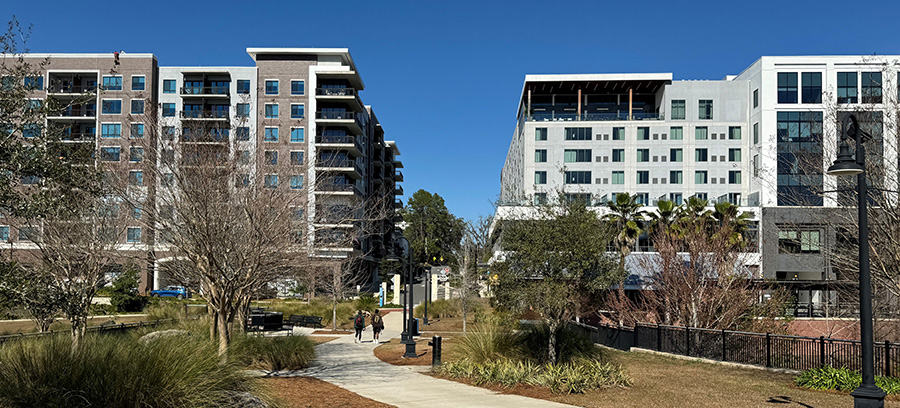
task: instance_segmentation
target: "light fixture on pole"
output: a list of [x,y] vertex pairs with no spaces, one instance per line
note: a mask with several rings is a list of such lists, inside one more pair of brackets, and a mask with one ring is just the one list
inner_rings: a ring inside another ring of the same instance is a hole
[[413,282],[410,245],[408,240],[402,235],[402,231],[396,227],[393,234],[394,238],[394,254],[391,259],[398,259],[397,254],[398,249],[403,254],[405,261],[407,272],[407,284],[406,301],[407,305],[404,308],[405,325],[404,330],[401,334],[401,342],[407,346],[403,356],[407,358],[417,358],[415,339],[413,339],[414,331],[413,327],[414,323],[413,309],[414,305],[413,300]]
[[[885,392],[875,384],[874,367],[874,343],[871,278],[869,264],[869,254],[867,208],[868,197],[865,173],[865,151],[863,145],[871,136],[860,129],[855,115],[849,114],[842,122],[841,142],[836,161],[827,169],[826,174],[836,176],[857,175],[857,183],[859,236],[859,272],[861,355],[862,359],[861,369],[862,379],[861,385],[852,392],[855,408],[884,408]],[[854,139],[856,143],[855,160],[849,150],[848,139]]]

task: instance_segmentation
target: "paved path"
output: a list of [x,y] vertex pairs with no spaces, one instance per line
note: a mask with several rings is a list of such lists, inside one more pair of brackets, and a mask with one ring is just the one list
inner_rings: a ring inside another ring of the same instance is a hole
[[[352,336],[345,336],[316,347],[317,355],[310,369],[302,371],[304,375],[311,376],[331,383],[368,398],[402,408],[433,407],[512,407],[519,408],[542,407],[571,407],[549,401],[514,395],[501,394],[482,388],[471,386],[418,373],[411,369],[385,363],[374,356],[371,327],[367,327],[363,335],[365,343],[355,344]],[[402,313],[390,313],[385,318],[385,330],[382,334],[382,341],[399,337],[402,325]]]

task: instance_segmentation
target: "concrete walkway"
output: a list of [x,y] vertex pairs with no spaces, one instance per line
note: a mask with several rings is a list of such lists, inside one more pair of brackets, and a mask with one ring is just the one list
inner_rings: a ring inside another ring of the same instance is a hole
[[[341,387],[365,397],[402,408],[461,407],[514,407],[519,408],[542,407],[571,407],[567,405],[515,395],[500,394],[490,390],[432,377],[401,366],[396,366],[383,362],[374,356],[371,327],[367,327],[363,335],[365,343],[355,344],[353,336],[345,336],[316,347],[317,356],[310,368],[302,371],[303,375],[314,377]],[[402,325],[402,313],[391,313],[384,317],[385,330],[381,335],[382,342],[399,337]]]

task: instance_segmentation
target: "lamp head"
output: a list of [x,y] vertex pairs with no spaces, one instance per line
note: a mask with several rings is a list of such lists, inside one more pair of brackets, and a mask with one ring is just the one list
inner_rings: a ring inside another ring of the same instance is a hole
[[833,164],[827,169],[826,174],[834,176],[851,176],[863,173],[864,169],[858,164],[853,156],[845,139],[843,139],[840,145],[837,157]]

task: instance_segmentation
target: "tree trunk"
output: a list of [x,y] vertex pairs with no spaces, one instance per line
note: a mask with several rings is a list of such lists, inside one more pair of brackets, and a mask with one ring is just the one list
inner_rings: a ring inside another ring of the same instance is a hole
[[556,348],[557,340],[556,335],[556,331],[558,326],[558,322],[552,318],[549,323],[549,340],[548,359],[550,364],[556,364],[557,360]]
[[214,308],[207,304],[208,318],[208,323],[210,326],[209,336],[209,340],[212,341],[216,339],[217,333],[217,325],[218,313],[215,312]]
[[336,314],[337,304],[337,297],[335,296],[333,297],[332,308],[332,319],[333,331],[337,331],[337,318]]
[[467,302],[464,298],[462,301],[462,309],[463,315],[462,330],[463,334],[466,334],[466,330],[467,312],[468,307],[467,306]]
[[227,313],[224,310],[217,314],[216,323],[218,331],[218,343],[219,341],[218,354],[222,362],[226,362],[228,347],[230,340],[230,331],[228,325]]
[[70,318],[72,339],[72,350],[74,351],[79,348],[81,344],[85,334],[86,322],[86,317],[78,316],[80,317],[76,317]]

